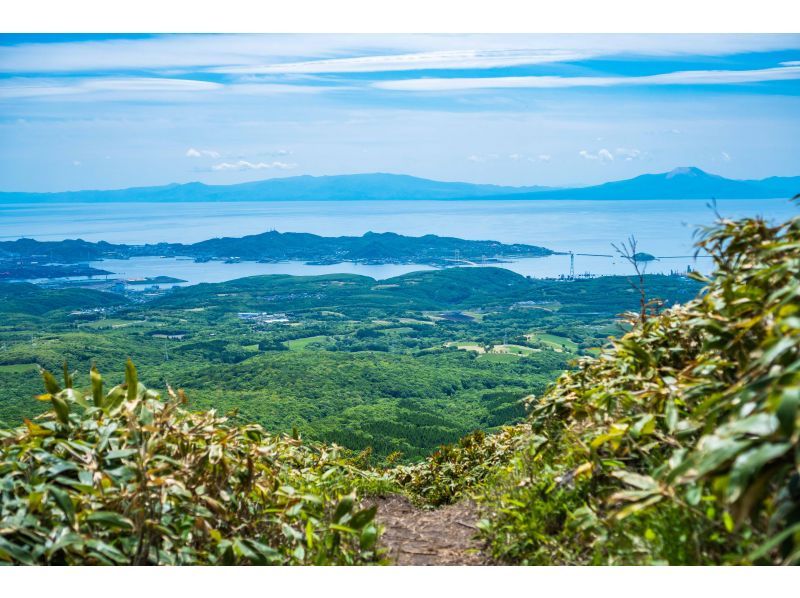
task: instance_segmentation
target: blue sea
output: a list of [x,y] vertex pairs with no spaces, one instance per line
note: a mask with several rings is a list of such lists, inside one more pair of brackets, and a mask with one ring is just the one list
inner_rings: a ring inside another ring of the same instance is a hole
[[[0,241],[26,237],[52,241],[68,238],[135,244],[165,241],[189,243],[215,237],[251,235],[270,230],[285,232],[308,232],[326,236],[361,235],[366,232],[392,232],[416,236],[427,234],[537,245],[561,252],[575,252],[575,274],[629,274],[630,266],[614,256],[612,245],[635,235],[640,250],[662,258],[648,264],[648,272],[684,271],[689,267],[707,272],[712,264],[708,258],[693,258],[697,230],[715,221],[715,212],[706,202],[695,200],[587,201],[560,200],[512,201],[407,201],[355,201],[198,203],[0,204]],[[344,272],[363,274],[381,279],[426,267],[418,265],[383,265],[339,264],[331,266],[314,266],[296,262],[273,264],[211,262],[198,265],[189,260],[158,258],[140,258],[129,260],[100,262],[92,264],[126,277],[168,275],[196,282],[216,282],[257,274],[310,274]],[[728,218],[760,215],[777,222],[797,214],[797,206],[785,199],[757,200],[723,200],[717,200],[716,211]],[[556,277],[569,271],[569,256],[522,259],[503,266],[534,277]]]

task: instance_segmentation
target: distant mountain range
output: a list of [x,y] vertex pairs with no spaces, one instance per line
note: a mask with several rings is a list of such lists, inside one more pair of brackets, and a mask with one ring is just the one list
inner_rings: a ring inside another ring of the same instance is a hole
[[313,177],[308,175],[273,179],[232,185],[206,185],[200,182],[124,189],[47,193],[0,192],[0,203],[81,202],[208,202],[241,201],[366,200],[545,199],[713,199],[749,199],[788,198],[800,193],[800,177],[771,177],[759,180],[736,180],[710,174],[694,167],[681,167],[667,173],[642,175],[631,179],[578,188],[558,188],[535,186],[517,187],[436,181],[404,175],[378,173]]
[[581,188],[561,189],[507,194],[490,197],[500,199],[585,199],[608,200],[662,199],[750,199],[789,198],[800,193],[800,176],[792,177],[772,177],[759,180],[734,180],[711,174],[695,167],[681,167],[666,173],[656,174],[646,174],[630,179]]
[[480,197],[518,193],[530,193],[547,190],[547,187],[517,187],[436,181],[405,175],[376,173],[314,177],[307,175],[273,179],[230,185],[208,185],[198,182],[152,187],[145,187],[116,190],[84,191],[52,193],[0,193],[0,202],[186,202],[312,200],[416,200],[471,199]]

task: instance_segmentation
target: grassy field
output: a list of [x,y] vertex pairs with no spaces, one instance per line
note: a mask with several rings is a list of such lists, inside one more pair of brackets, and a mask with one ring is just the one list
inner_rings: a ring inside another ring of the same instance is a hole
[[323,335],[314,336],[290,340],[285,342],[290,351],[302,351],[307,349],[309,345],[313,343],[326,341],[328,337]]
[[562,351],[565,349],[569,352],[575,352],[579,349],[577,343],[566,337],[547,333],[542,333],[536,332],[525,336],[529,341],[533,342],[537,341],[550,346],[557,351]]
[[36,364],[30,363],[27,364],[0,365],[0,373],[35,373],[39,367]]

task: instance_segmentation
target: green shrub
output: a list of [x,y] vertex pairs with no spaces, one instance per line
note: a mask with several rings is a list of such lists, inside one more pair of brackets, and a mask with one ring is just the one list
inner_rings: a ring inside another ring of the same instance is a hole
[[401,465],[387,471],[389,477],[419,503],[432,506],[437,506],[453,502],[468,492],[475,489],[497,471],[498,467],[510,458],[527,437],[528,425],[522,424],[515,426],[506,426],[498,434],[487,435],[480,430],[461,438],[457,444],[443,446],[422,462],[415,465]]
[[487,520],[481,525],[495,557],[511,562],[544,563],[800,563],[800,230],[800,217],[780,225],[772,226],[763,220],[721,221],[698,244],[713,256],[717,270],[698,299],[635,323],[634,328],[596,358],[582,359],[577,370],[563,374],[545,395],[534,403],[530,419],[532,430],[528,446],[517,453],[506,471],[483,489]]
[[233,426],[213,411],[193,414],[182,407],[185,397],[179,392],[164,400],[138,382],[134,365],[128,361],[125,384],[104,392],[101,376],[93,369],[88,391],[73,388],[72,377],[65,367],[63,389],[49,372],[42,372],[47,392],[38,398],[51,403],[52,411],[19,429],[0,431],[0,561],[22,564],[359,564],[379,562],[375,509],[361,509],[352,487],[369,484],[368,475],[352,466],[336,447],[306,446],[295,438],[271,436],[257,425]]

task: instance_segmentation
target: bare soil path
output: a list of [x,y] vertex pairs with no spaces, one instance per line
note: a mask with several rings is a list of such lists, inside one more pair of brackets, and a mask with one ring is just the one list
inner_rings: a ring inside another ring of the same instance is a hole
[[490,564],[480,550],[480,543],[474,539],[478,517],[476,505],[468,500],[433,510],[418,509],[405,497],[394,495],[375,499],[374,503],[378,505],[377,522],[385,528],[380,542],[387,549],[389,558],[394,565],[483,565]]

